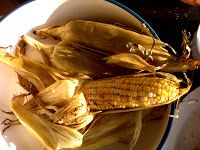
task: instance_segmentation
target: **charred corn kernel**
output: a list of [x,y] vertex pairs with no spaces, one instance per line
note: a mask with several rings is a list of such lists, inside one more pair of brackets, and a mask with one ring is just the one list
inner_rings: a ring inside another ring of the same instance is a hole
[[125,76],[123,77],[105,79],[87,82],[81,87],[81,91],[83,92],[87,102],[89,105],[90,109],[95,110],[114,109],[119,108],[142,107],[143,107],[166,103],[169,101],[171,101],[178,96],[179,96],[180,92],[179,90],[180,88],[178,83],[169,79],[167,79],[159,77],[152,76],[152,77],[147,76],[143,77],[137,77]]

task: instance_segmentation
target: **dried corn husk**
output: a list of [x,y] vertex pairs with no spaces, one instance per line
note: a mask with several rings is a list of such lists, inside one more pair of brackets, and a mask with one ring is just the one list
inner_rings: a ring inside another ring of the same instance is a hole
[[62,41],[56,45],[50,45],[42,43],[32,38],[27,36],[23,36],[22,40],[27,44],[36,49],[41,53],[45,62],[49,65],[49,64],[55,68],[63,70],[71,73],[74,74],[80,73],[88,75],[94,78],[98,78],[107,77],[113,76],[114,73],[119,71],[122,68],[118,67],[114,67],[105,63],[105,62],[101,60],[102,56],[100,56],[97,54],[87,51],[80,50],[73,46]]
[[55,124],[52,123],[46,120],[34,113],[30,110],[24,107],[23,108],[24,99],[24,95],[22,95],[14,97],[11,103],[11,109],[19,120],[28,131],[36,137],[43,145],[44,143],[45,148],[49,150],[55,150],[67,148],[74,148],[79,146],[83,143],[82,142],[83,135],[79,132],[78,131],[68,127]]
[[107,63],[111,63],[122,66],[126,68],[135,69],[142,71],[146,71],[153,72],[160,70],[160,71],[169,72],[186,72],[189,70],[193,70],[198,69],[200,65],[200,61],[199,60],[191,59],[183,58],[185,57],[175,58],[166,63],[159,66],[154,66],[149,63],[144,59],[139,56],[139,55],[127,53],[121,53],[119,54],[113,55],[105,58],[103,59],[107,60]]
[[[41,108],[37,111],[38,114],[43,116],[54,123],[60,124],[71,127],[76,129],[80,129],[83,128],[89,124],[93,119],[97,112],[90,112],[90,111],[89,107],[88,107],[84,96],[82,92],[78,91],[78,86],[80,86],[78,82],[78,80],[70,78],[67,80],[61,80],[56,82],[43,90],[36,95],[35,94],[35,99]],[[54,112],[50,111],[48,110],[53,110]]]
[[135,69],[142,71],[144,71],[155,72],[155,71],[160,69],[163,67],[158,67],[151,65],[148,63],[141,57],[139,55],[127,53],[121,53],[119,54],[113,55],[106,58],[104,58],[108,61],[106,62],[109,63],[116,64],[122,66],[126,68]]
[[[47,149],[51,149],[72,148],[80,146],[82,142],[82,135],[80,132],[76,131],[85,127],[90,123],[91,123],[94,118],[96,114],[95,112],[89,112],[83,93],[79,92],[75,95],[70,93],[66,94],[62,92],[51,97],[51,90],[54,90],[59,93],[58,89],[60,89],[58,85],[64,83],[59,82],[53,86],[47,87],[48,90],[44,89],[39,93],[40,95],[32,98],[27,102],[25,102],[25,95],[16,96],[11,103],[11,109],[14,113],[20,122],[35,136],[42,142]],[[70,99],[65,98],[62,106],[58,106],[54,105],[63,95],[67,95]],[[45,104],[48,99],[49,95],[51,101]],[[51,140],[51,136],[55,136]],[[24,112],[27,115],[23,115]],[[35,122],[32,125],[31,122]],[[42,129],[46,127],[48,129]],[[68,86],[69,83],[65,84]],[[46,96],[41,96],[44,94]]]
[[59,27],[59,26],[37,30],[35,32],[36,34],[44,36],[48,36],[49,35],[55,37],[73,44],[74,43],[78,43],[87,47],[93,48],[97,51],[103,51],[107,52],[111,54],[121,53],[125,53],[130,52],[138,55],[143,58],[146,58],[147,55],[151,54],[153,61],[153,65],[161,65],[166,62],[172,59],[174,56],[169,53],[164,47],[168,47],[169,45],[157,39],[145,35],[139,34],[135,32],[112,25],[98,22],[82,20],[73,20],[64,25]]
[[168,53],[167,47],[176,54],[175,50],[168,44],[161,41],[152,37],[136,33],[137,32],[120,27],[114,25],[91,21],[81,20],[71,20],[66,25],[53,27],[49,28],[40,29],[35,31],[36,34],[44,36],[51,36],[59,38],[69,44],[69,43],[77,48],[82,49],[82,48],[98,53],[105,55],[113,55],[123,53],[130,53],[135,54],[144,59],[150,65],[163,68],[162,71],[169,72],[185,72],[189,70],[193,70],[198,69],[200,65],[200,60],[188,59],[190,55],[191,50],[189,46],[190,42],[187,35],[186,31],[183,31],[183,44],[182,42],[183,53],[181,57],[176,57],[178,56]]
[[67,103],[68,99],[72,98],[74,95],[75,94],[75,90],[78,86],[78,84],[79,84],[77,79],[70,78],[69,80],[60,80],[51,85],[38,93],[37,96],[43,104],[48,105],[64,106]]
[[14,69],[17,73],[29,80],[37,89],[38,91],[42,91],[41,90],[55,82],[55,81],[60,79],[60,76],[65,75],[69,75],[65,72],[61,71],[51,68],[50,68],[47,66],[38,62],[38,61],[32,59],[25,56],[21,56],[17,57],[5,52],[5,50],[1,49],[0,52],[0,61],[5,64],[9,66]]
[[199,69],[200,65],[200,60],[194,59],[189,59],[182,57],[180,58],[178,58],[173,61],[165,66],[165,67],[162,68],[162,71],[169,72],[186,72],[190,70],[192,70]]
[[[22,76],[23,76],[29,79],[35,86],[39,91],[45,88],[44,81],[45,81],[45,77],[44,80],[40,80],[35,74],[30,71],[25,70],[31,68],[33,71],[36,70],[31,67],[30,66],[30,64],[26,63],[28,64],[24,65],[24,60],[21,58],[12,57],[12,56],[6,53],[3,52],[5,51],[1,51],[0,56],[0,61],[10,66],[11,67],[18,73]],[[26,69],[23,67],[28,67]],[[51,80],[47,81],[50,82],[51,82]],[[29,67],[26,66],[28,66],[29,64]]]
[[[83,93],[79,92],[71,98],[67,100],[65,98],[65,105],[61,107],[58,107],[54,105],[43,105],[43,104],[39,102],[42,107],[37,110],[37,114],[43,117],[44,117],[54,123],[70,127],[76,129],[76,130],[81,129],[85,127],[90,123],[91,123],[97,113],[100,113],[98,112],[90,112],[90,110],[86,103]],[[53,110],[54,112],[51,111]]]
[[103,115],[103,114],[98,115],[94,121],[94,125],[84,134],[83,143],[83,145],[79,148],[78,149],[82,150],[86,150],[91,149],[95,150],[111,145],[115,143],[127,144],[127,149],[133,150],[132,149],[136,143],[138,138],[139,137],[142,124],[141,117],[142,119],[142,113],[141,111],[137,111],[135,112],[134,112],[110,114]]

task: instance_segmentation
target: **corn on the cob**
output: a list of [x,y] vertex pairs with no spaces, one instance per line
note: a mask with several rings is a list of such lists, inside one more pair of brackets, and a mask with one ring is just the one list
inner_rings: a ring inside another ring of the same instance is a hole
[[152,74],[152,76],[141,75],[137,76],[132,75],[122,77],[106,79],[99,80],[93,81],[86,83],[82,86],[81,91],[83,92],[88,104],[92,110],[104,110],[120,108],[140,108],[144,107],[146,108],[169,103],[175,100],[184,94],[190,89],[190,85],[185,88],[181,88],[180,84],[178,80],[177,81],[171,78],[160,77]]

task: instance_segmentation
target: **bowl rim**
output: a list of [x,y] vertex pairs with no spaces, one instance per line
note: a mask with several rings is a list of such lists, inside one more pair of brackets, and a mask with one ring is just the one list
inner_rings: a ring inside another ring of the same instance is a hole
[[[125,5],[121,3],[116,0],[103,0],[109,2],[121,8],[129,13],[135,17],[141,22],[145,24],[145,25],[149,30],[154,37],[158,39],[160,39],[156,32],[155,31],[150,25],[149,23],[144,20],[146,19],[144,19],[138,14],[136,12]],[[169,135],[169,133],[171,129],[173,121],[173,117],[169,117],[166,129],[162,138],[159,145],[158,144],[157,150],[161,150],[163,147]],[[11,14],[18,9],[29,3],[34,2],[34,0],[28,0],[24,2],[18,5],[18,6],[11,10],[7,13],[3,15],[0,19],[0,23]],[[175,102],[171,104],[171,106],[170,115],[174,115],[176,106]]]

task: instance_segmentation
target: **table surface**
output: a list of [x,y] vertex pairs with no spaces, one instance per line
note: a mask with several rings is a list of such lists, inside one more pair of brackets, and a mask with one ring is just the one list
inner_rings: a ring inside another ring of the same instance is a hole
[[[153,0],[116,0],[119,2],[127,6],[131,9],[137,13],[149,23],[156,32],[162,41],[163,41],[170,44],[178,53],[181,53],[182,33],[182,32],[185,28],[193,36],[197,29],[200,22],[200,7],[196,7],[188,5],[183,3],[178,0],[167,0],[163,1]],[[0,5],[0,16],[6,14],[15,8],[30,0],[1,0]],[[197,79],[200,75],[200,71],[194,71],[193,73],[192,71],[192,76],[197,77]],[[199,81],[195,81],[194,88],[200,85],[200,79]]]

